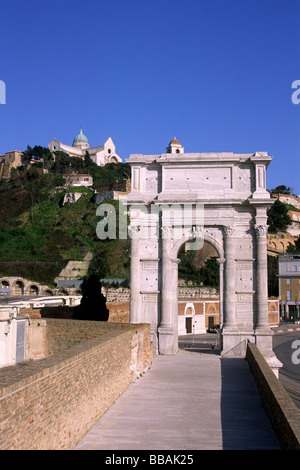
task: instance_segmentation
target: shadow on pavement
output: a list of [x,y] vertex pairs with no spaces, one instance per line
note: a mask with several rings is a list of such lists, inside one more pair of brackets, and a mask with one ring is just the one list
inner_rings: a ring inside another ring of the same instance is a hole
[[221,394],[221,414],[223,447],[224,450],[275,450],[280,448],[278,441],[264,407],[253,377],[247,362],[245,359],[233,358],[221,358],[221,377],[222,381]]

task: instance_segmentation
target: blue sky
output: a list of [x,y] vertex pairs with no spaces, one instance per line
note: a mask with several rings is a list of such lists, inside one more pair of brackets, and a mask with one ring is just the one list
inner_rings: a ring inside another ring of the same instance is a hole
[[119,154],[123,159],[134,153],[161,154],[175,135],[187,152],[220,152],[249,153],[263,150],[274,157],[267,173],[267,185],[269,189],[281,184],[291,187],[294,193],[300,194],[300,106],[292,103],[292,82],[300,79],[300,0],[101,0],[68,0],[40,1],[2,0],[0,4],[1,29],[0,66],[0,79],[6,83],[6,105],[0,105],[0,154],[14,149],[23,150],[29,145],[47,145],[54,137],[69,145],[82,126],[91,146],[102,145],[110,135],[114,141]]

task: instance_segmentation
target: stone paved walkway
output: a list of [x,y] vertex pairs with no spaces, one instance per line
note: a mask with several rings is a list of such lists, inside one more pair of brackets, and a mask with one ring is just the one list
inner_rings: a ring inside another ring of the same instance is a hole
[[244,359],[226,359],[212,353],[180,351],[176,356],[155,356],[151,369],[142,377],[133,383],[91,430],[87,434],[77,446],[75,450],[228,450],[262,450],[279,449],[279,445],[263,406],[248,365]]

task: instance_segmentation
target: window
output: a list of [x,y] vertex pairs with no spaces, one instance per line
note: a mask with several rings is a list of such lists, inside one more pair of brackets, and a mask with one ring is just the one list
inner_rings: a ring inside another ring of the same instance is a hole
[[291,292],[289,289],[287,292],[287,300],[291,300]]
[[287,285],[290,285],[291,284],[291,280],[292,279],[288,278],[287,278],[286,282],[287,280]]
[[294,265],[293,268],[293,272],[297,272],[297,265]]

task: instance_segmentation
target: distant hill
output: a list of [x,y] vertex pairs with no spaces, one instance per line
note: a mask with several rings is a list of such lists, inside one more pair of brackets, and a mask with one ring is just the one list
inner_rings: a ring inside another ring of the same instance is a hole
[[[46,283],[50,285],[54,284],[54,279],[69,260],[82,260],[89,250],[94,254],[90,272],[96,273],[102,277],[124,278],[129,279],[130,240],[99,240],[96,233],[96,227],[100,219],[96,215],[97,206],[93,201],[93,191],[87,188],[81,188],[82,195],[78,201],[74,203],[61,204],[67,190],[64,186],[65,181],[62,175],[66,170],[70,172],[75,170],[69,167],[69,161],[60,166],[56,160],[56,167],[53,162],[48,162],[48,173],[44,173],[40,163],[29,166],[25,165],[12,171],[10,179],[0,181],[0,276],[9,275],[18,275],[33,281]],[[78,170],[82,173],[91,173],[96,184],[111,183],[118,179],[122,179],[129,174],[128,164],[110,164],[104,167],[99,167],[86,159]],[[113,203],[118,211],[118,202],[109,200]]]

